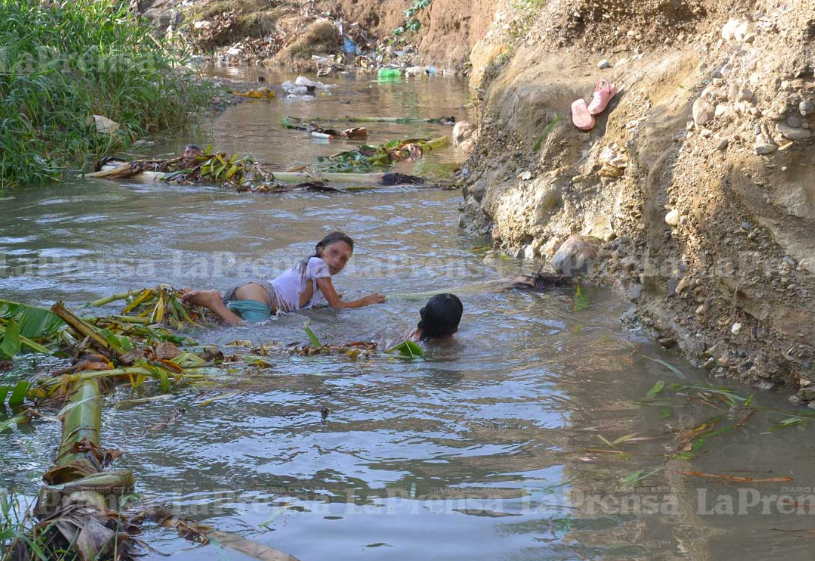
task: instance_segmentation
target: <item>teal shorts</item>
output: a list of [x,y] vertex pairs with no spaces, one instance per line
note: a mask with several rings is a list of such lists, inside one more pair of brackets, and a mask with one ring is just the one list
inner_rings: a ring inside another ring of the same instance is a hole
[[233,300],[226,303],[229,310],[240,316],[244,320],[248,322],[255,323],[267,321],[271,318],[271,310],[266,304],[252,300]]

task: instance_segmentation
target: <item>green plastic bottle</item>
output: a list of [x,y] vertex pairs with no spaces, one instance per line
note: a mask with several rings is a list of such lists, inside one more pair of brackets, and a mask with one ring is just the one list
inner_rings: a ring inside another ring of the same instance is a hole
[[382,79],[383,78],[388,78],[401,77],[401,70],[397,68],[380,68],[378,72],[378,78]]

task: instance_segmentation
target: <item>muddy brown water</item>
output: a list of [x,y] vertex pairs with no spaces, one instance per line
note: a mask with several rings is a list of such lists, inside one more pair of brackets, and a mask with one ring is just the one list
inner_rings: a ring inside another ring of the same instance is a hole
[[[785,415],[760,411],[738,429],[711,438],[692,460],[674,459],[680,432],[719,414],[721,427],[739,422],[746,412],[682,397],[656,407],[639,403],[655,384],[723,384],[619,322],[630,306],[611,290],[587,287],[588,308],[575,312],[573,289],[547,293],[460,291],[466,313],[455,343],[426,346],[426,361],[379,358],[353,361],[346,357],[271,357],[268,370],[235,373],[217,392],[239,392],[201,407],[194,404],[198,389],[182,390],[171,398],[119,411],[111,406],[131,393],[120,388],[105,402],[103,444],[123,450],[120,466],[135,472],[140,500],[167,502],[179,515],[271,545],[302,559],[651,559],[810,559],[815,520],[808,509],[815,504],[812,431],[808,424],[770,432]],[[323,342],[398,341],[416,322],[422,301],[405,298],[405,294],[467,286],[535,270],[540,265],[478,250],[486,243],[457,229],[460,192],[417,188],[380,190],[363,194],[292,193],[281,195],[236,194],[215,188],[119,183],[74,179],[50,188],[5,194],[0,203],[0,292],[4,298],[46,305],[61,298],[73,306],[115,292],[163,283],[224,288],[239,278],[270,277],[305,256],[324,233],[340,228],[358,241],[354,258],[334,282],[347,299],[378,291],[390,296],[385,305],[341,312],[319,310],[279,317],[265,325],[190,332],[202,342],[222,345],[235,340],[306,344],[302,325],[307,318]],[[241,104],[187,134],[159,139],[141,155],[175,154],[189,140],[252,156],[280,169],[309,164],[345,145],[314,142],[302,133],[280,129],[281,116],[322,117],[342,115],[464,117],[468,94],[464,82],[440,78],[382,84],[363,79],[338,78],[332,95],[309,102],[272,101]],[[57,448],[60,424],[48,418],[0,435],[0,469],[6,489],[32,497]],[[211,546],[193,550],[173,532],[147,525],[144,538],[178,560],[242,558]],[[451,133],[441,126],[370,124],[372,142]],[[405,171],[441,173],[461,156],[450,148]],[[703,479],[682,472],[792,480],[756,483]],[[757,393],[754,403],[793,412],[782,394]],[[144,431],[181,408],[187,411],[162,431]],[[20,360],[11,376],[32,368],[30,360]],[[731,386],[746,398],[752,389]],[[635,471],[647,478],[630,485]],[[647,357],[673,365],[682,375]]]

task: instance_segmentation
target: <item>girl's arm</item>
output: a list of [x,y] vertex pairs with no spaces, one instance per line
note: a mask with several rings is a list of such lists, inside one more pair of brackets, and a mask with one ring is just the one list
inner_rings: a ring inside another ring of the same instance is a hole
[[340,309],[353,308],[357,308],[385,302],[385,296],[380,294],[371,294],[359,299],[347,302],[341,300],[334,287],[330,277],[326,277],[316,279],[317,286],[324,296],[331,307]]

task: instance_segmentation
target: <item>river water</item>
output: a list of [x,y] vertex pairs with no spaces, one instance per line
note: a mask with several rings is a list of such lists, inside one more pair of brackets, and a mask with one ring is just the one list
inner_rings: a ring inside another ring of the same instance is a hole
[[[305,319],[324,343],[373,340],[383,344],[399,341],[416,322],[422,302],[408,294],[443,289],[459,292],[466,311],[455,343],[426,346],[426,360],[272,356],[269,369],[235,373],[231,397],[201,406],[193,404],[199,389],[184,390],[171,398],[121,410],[111,406],[130,392],[122,388],[107,398],[102,443],[125,452],[118,466],[134,471],[140,500],[167,502],[181,515],[286,551],[302,560],[411,559],[725,559],[811,559],[812,504],[815,446],[809,424],[769,431],[786,414],[760,410],[735,430],[711,437],[692,458],[682,459],[687,431],[717,414],[720,428],[740,422],[747,414],[709,396],[670,390],[670,385],[724,384],[619,322],[630,306],[611,290],[585,287],[589,306],[576,312],[573,288],[542,293],[471,290],[473,285],[536,270],[541,265],[483,250],[486,242],[458,230],[460,192],[422,188],[383,189],[365,193],[237,194],[216,188],[120,183],[75,179],[54,187],[5,194],[0,202],[0,292],[3,298],[45,305],[61,299],[74,306],[111,293],[163,283],[223,289],[239,278],[270,277],[307,255],[326,232],[342,229],[358,242],[352,261],[334,282],[347,299],[378,291],[389,296],[387,304],[339,313],[325,309],[279,317],[265,325],[192,332],[202,342],[222,345],[235,340],[306,344]],[[381,84],[364,79],[336,78],[332,94],[307,102],[280,100],[240,104],[189,132],[161,138],[138,153],[144,157],[177,153],[189,141],[251,156],[279,170],[308,165],[346,145],[321,143],[279,125],[284,114],[305,117],[358,116],[465,117],[469,94],[463,81],[438,78]],[[59,438],[59,423],[45,419],[0,435],[0,471],[7,489],[32,497],[53,457]],[[176,560],[241,559],[242,555],[208,546],[194,550],[173,531],[147,525],[144,539]],[[370,144],[400,137],[430,137],[450,133],[450,128],[433,125],[370,124]],[[440,174],[462,156],[451,149],[429,155],[414,172]],[[793,412],[783,395],[762,392],[753,403]],[[662,380],[664,402],[648,405],[640,401]],[[755,482],[697,477],[688,471],[743,478],[791,480]],[[181,408],[186,411],[162,430],[147,430]],[[746,398],[753,390],[730,386]],[[286,77],[266,74],[274,84]]]

